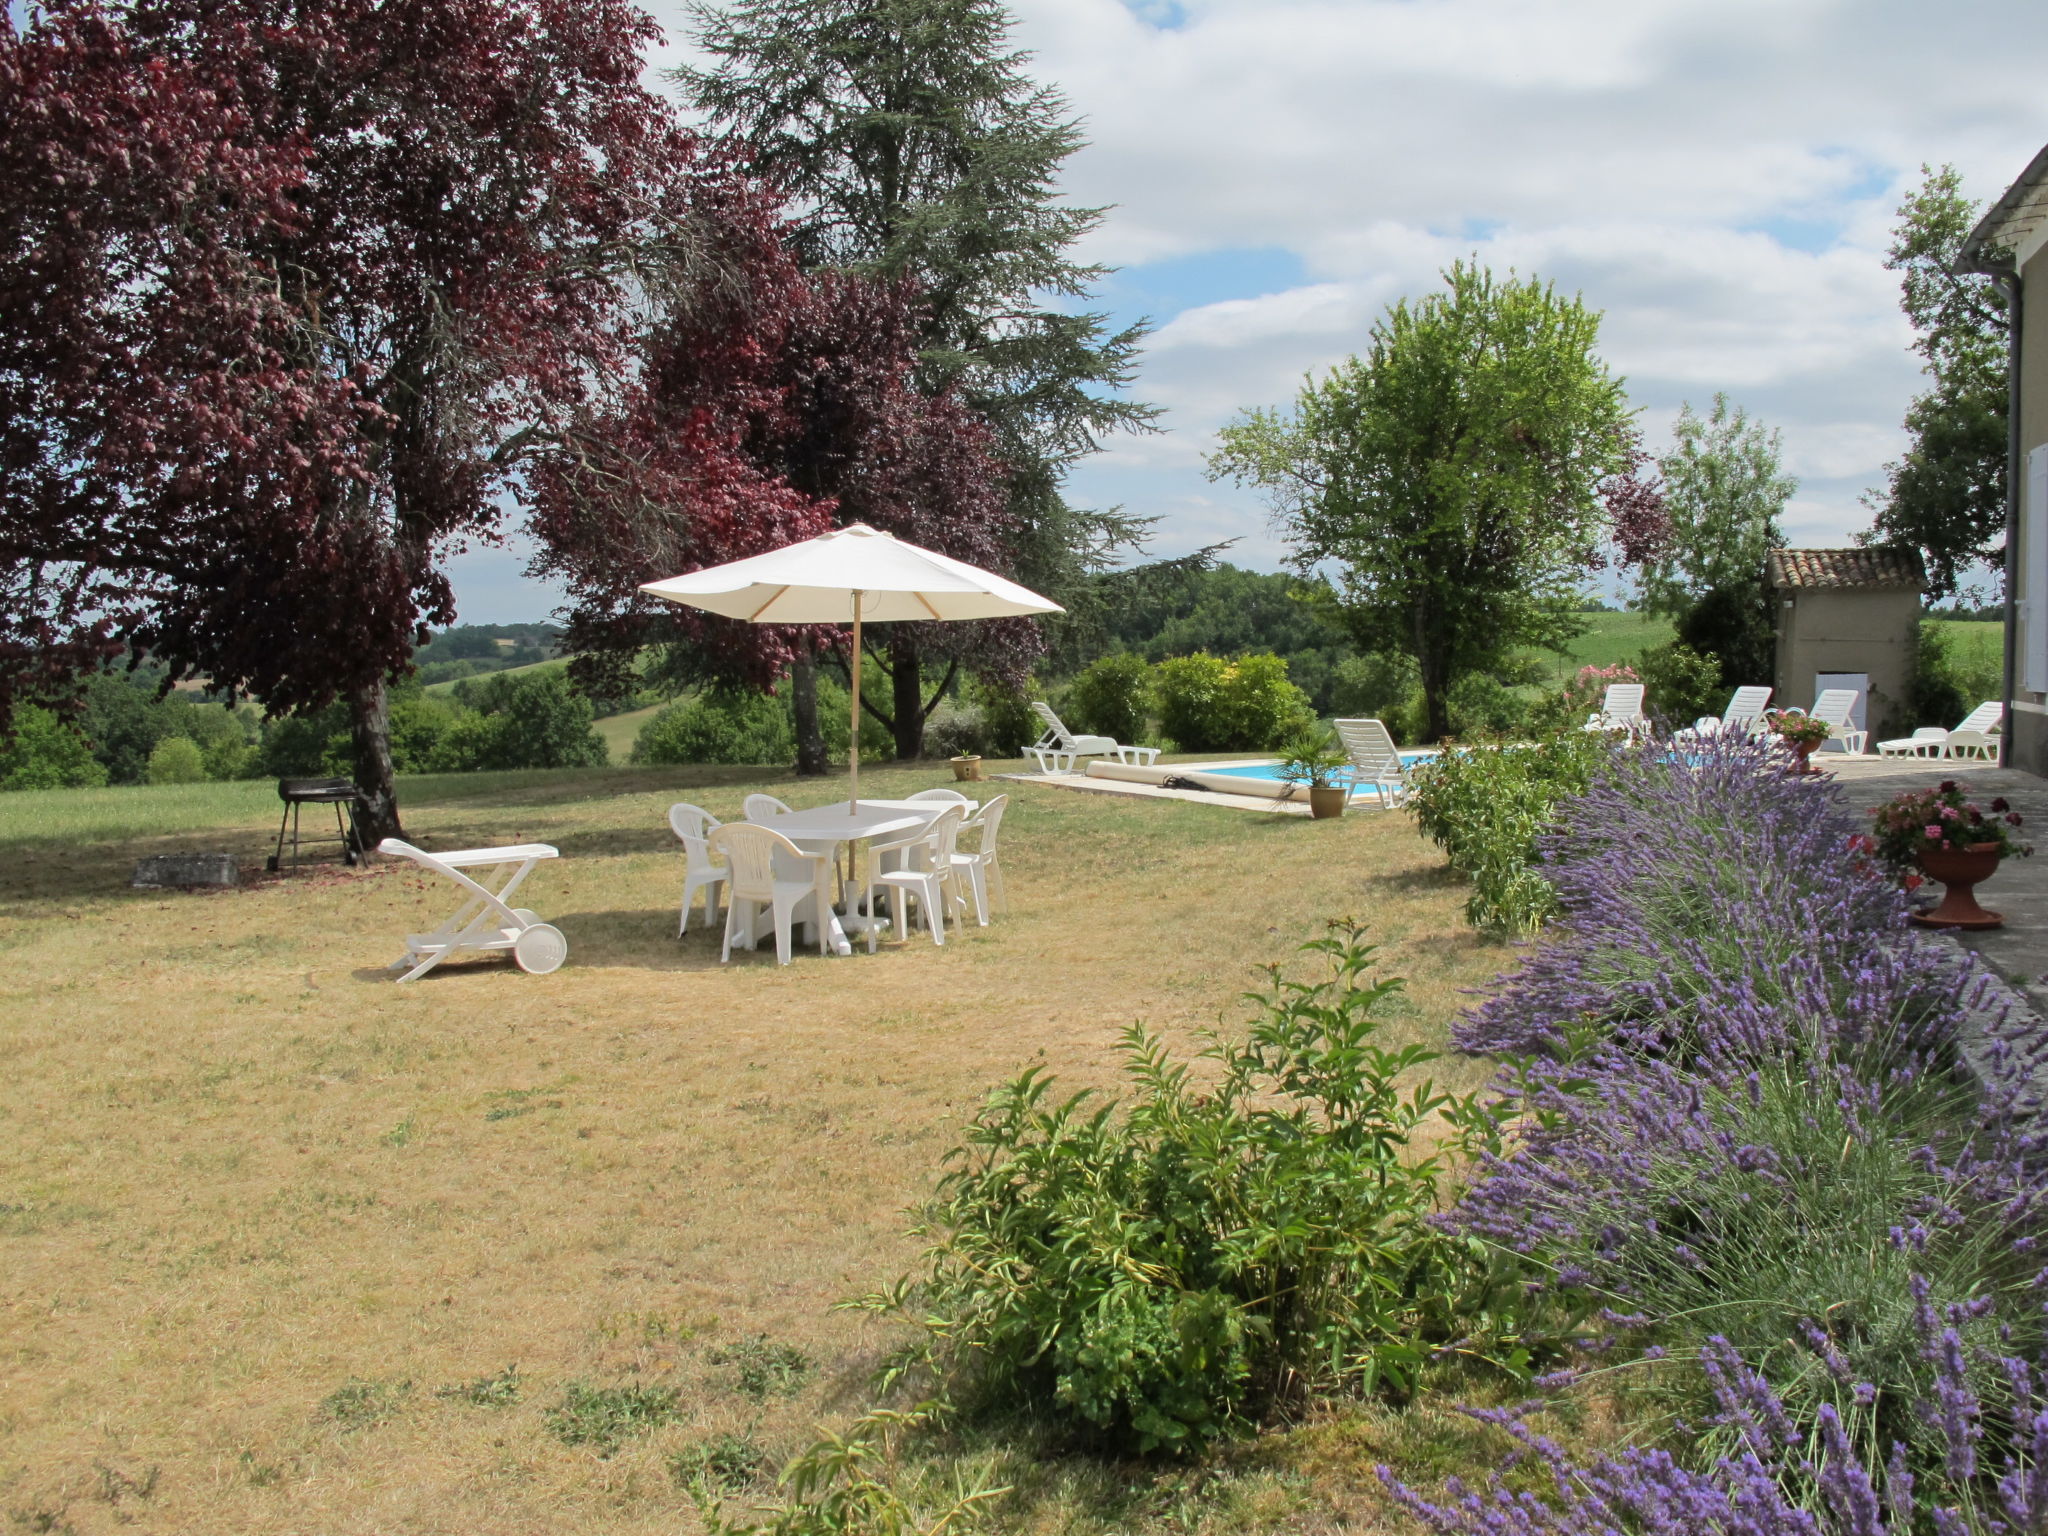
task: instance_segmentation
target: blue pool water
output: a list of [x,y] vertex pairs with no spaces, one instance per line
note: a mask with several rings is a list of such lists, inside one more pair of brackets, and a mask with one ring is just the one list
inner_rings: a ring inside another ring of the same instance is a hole
[[[1187,765],[1189,770],[1217,776],[1252,778],[1278,782],[1281,778],[1277,761],[1229,767],[1212,767],[1196,764]],[[1436,753],[1426,750],[1404,750],[1400,754],[1403,765],[1410,768],[1433,757]]]

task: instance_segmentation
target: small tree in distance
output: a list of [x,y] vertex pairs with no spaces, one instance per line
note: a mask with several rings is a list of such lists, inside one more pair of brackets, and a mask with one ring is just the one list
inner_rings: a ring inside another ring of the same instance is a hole
[[1662,530],[1657,495],[1636,473],[1643,459],[1621,385],[1595,353],[1599,314],[1536,280],[1498,279],[1477,264],[1458,263],[1445,273],[1443,291],[1395,305],[1372,329],[1369,349],[1305,384],[1290,411],[1250,410],[1224,429],[1208,470],[1264,491],[1304,573],[1331,568],[1333,612],[1362,651],[1406,653],[1418,664],[1430,740],[1448,735],[1450,688],[1463,675],[1497,667],[1518,646],[1558,645],[1576,631],[1580,580],[1612,538],[1627,561],[1639,560]]

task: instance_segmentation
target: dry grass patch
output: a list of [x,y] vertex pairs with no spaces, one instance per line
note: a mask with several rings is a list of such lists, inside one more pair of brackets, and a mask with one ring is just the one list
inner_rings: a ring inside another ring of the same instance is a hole
[[[569,965],[536,979],[493,957],[452,962],[403,989],[387,980],[403,932],[443,917],[449,893],[405,865],[271,880],[224,895],[139,893],[124,884],[136,857],[174,849],[230,849],[260,869],[277,817],[268,784],[0,796],[0,1516],[29,1529],[281,1532],[670,1532],[692,1526],[684,1483],[707,1469],[746,1482],[754,1450],[777,1464],[817,1422],[856,1406],[883,1339],[830,1303],[895,1273],[909,1256],[901,1219],[986,1088],[1036,1059],[1074,1084],[1115,1080],[1115,1031],[1134,1017],[1177,1037],[1238,1020],[1251,973],[1340,913],[1364,917],[1411,989],[1401,1026],[1434,1044],[1464,990],[1499,970],[1506,952],[1463,928],[1458,891],[1403,815],[1322,822],[1020,788],[1004,830],[1012,915],[939,951],[928,942],[777,968],[770,950],[720,968],[711,935],[674,936],[682,862],[663,815],[680,798],[727,817],[754,788],[802,805],[840,797],[844,786],[730,769],[474,775],[409,784],[408,828],[433,848],[542,839],[565,856],[537,870],[521,898],[568,934]],[[930,767],[863,775],[877,797],[938,783]],[[1298,1499],[1285,1479],[1245,1487],[1248,1510]],[[1440,1075],[1471,1087],[1477,1067],[1447,1060]]]

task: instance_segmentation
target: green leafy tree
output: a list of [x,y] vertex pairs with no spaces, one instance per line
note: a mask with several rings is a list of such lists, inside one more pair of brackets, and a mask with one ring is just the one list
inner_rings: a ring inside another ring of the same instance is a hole
[[[1074,260],[1068,250],[1100,222],[1105,209],[1066,206],[1055,193],[1059,167],[1085,142],[1063,96],[1026,74],[1027,55],[1009,46],[1011,19],[999,0],[743,0],[729,7],[696,0],[691,9],[698,44],[714,62],[673,75],[685,95],[739,146],[748,170],[787,193],[794,205],[793,245],[806,265],[911,281],[921,293],[919,384],[931,394],[950,388],[994,428],[1017,533],[1018,579],[1072,606],[1092,596],[1091,578],[1142,537],[1143,522],[1117,512],[1072,507],[1061,493],[1066,470],[1111,430],[1145,427],[1154,409],[1124,397],[1144,325],[1113,329],[1105,316],[1079,307],[1108,269]],[[924,719],[938,698],[924,698],[918,625],[901,625],[881,639],[899,756],[916,756]]]
[[1924,182],[1902,203],[1887,266],[1902,273],[1902,306],[1916,333],[1915,347],[1931,385],[1909,405],[1904,424],[1912,441],[1903,459],[1886,466],[1887,485],[1864,498],[1876,515],[1867,541],[1918,548],[1926,564],[1933,597],[1954,594],[1972,565],[2003,561],[2006,486],[2008,313],[2004,296],[1992,277],[1958,271],[1962,248],[1977,219],[1978,204],[1964,196],[1955,167],[1923,168]]
[[149,757],[146,779],[151,785],[184,784],[206,781],[207,774],[201,749],[195,741],[185,736],[167,736],[156,744]]
[[107,782],[107,770],[94,756],[88,742],[75,725],[42,706],[22,705],[15,710],[7,737],[0,739],[0,791],[102,786]]
[[1561,645],[1575,630],[1580,580],[1619,521],[1619,508],[1641,498],[1636,437],[1620,384],[1595,354],[1599,314],[1536,280],[1498,279],[1480,266],[1460,262],[1445,273],[1443,290],[1414,303],[1403,300],[1374,325],[1368,351],[1307,382],[1289,411],[1249,410],[1223,430],[1209,472],[1260,488],[1278,513],[1299,568],[1333,567],[1333,611],[1360,650],[1405,652],[1417,662],[1429,738],[1448,735],[1451,686],[1463,675],[1500,668],[1519,645]]
[[1797,488],[1797,481],[1781,472],[1782,437],[1717,393],[1710,414],[1703,418],[1687,402],[1673,427],[1674,447],[1657,461],[1671,528],[1659,556],[1645,563],[1639,577],[1642,608],[1672,618],[1681,641],[1693,651],[1717,659],[1717,684],[1733,688],[1770,677],[1774,645],[1772,619],[1764,576],[1766,555],[1784,542],[1778,518]]

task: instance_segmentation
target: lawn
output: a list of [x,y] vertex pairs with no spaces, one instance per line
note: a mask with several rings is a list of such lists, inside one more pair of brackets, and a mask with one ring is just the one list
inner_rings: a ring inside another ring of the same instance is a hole
[[1552,651],[1531,652],[1551,670],[1556,680],[1563,681],[1584,666],[1608,667],[1620,663],[1633,663],[1643,650],[1669,642],[1674,636],[1669,619],[1633,612],[1602,612],[1576,615],[1587,628],[1572,640],[1564,656]]
[[[775,1463],[857,1406],[888,1334],[831,1303],[894,1275],[912,1252],[902,1213],[928,1187],[961,1119],[996,1080],[1040,1062],[1074,1085],[1109,1081],[1117,1029],[1140,1017],[1180,1041],[1242,1017],[1238,993],[1333,914],[1368,917],[1391,971],[1412,978],[1400,1028],[1435,1043],[1462,996],[1513,958],[1461,923],[1463,896],[1404,814],[1323,822],[1019,786],[1004,831],[1012,914],[942,950],[928,943],[777,968],[769,951],[720,968],[710,935],[674,936],[681,861],[662,814],[679,797],[732,817],[745,790],[767,789],[798,805],[839,798],[844,787],[734,768],[465,775],[403,781],[409,832],[435,847],[545,839],[563,850],[521,897],[569,935],[569,965],[544,979],[480,957],[399,989],[386,978],[402,933],[441,918],[449,893],[405,866],[319,870],[219,894],[135,893],[124,882],[136,857],[165,849],[230,849],[258,870],[277,823],[266,783],[0,796],[0,1234],[2,1509],[21,1530],[667,1532],[695,1528],[668,1464],[698,1447],[754,1447]],[[1370,1461],[1464,1433],[1435,1408],[1325,1420],[1211,1469],[1126,1469],[1072,1461],[1037,1466],[999,1525],[1033,1531],[1324,1529],[1340,1508],[1359,1530],[1379,1528]],[[937,783],[930,766],[863,774],[876,796]],[[1475,1086],[1480,1063],[1445,1061],[1438,1077]]]

